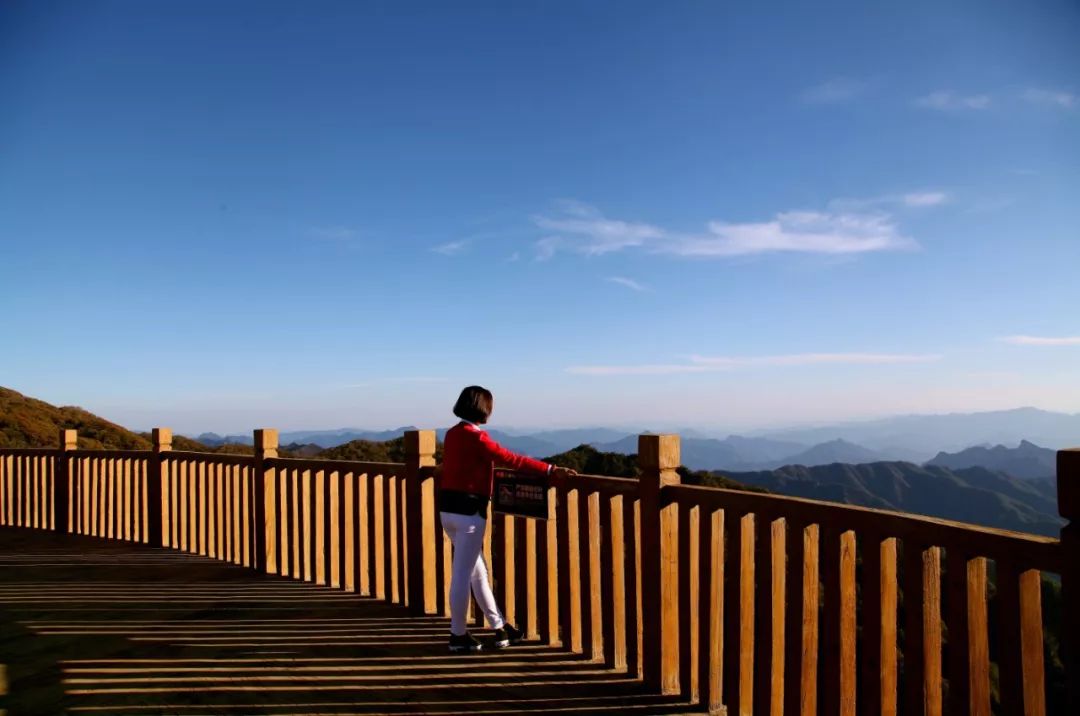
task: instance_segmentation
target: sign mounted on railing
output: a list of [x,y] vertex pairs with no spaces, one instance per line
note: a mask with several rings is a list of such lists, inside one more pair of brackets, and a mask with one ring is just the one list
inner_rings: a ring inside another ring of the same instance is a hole
[[548,498],[548,477],[521,473],[506,469],[496,469],[494,474],[493,511],[502,513],[547,520],[549,515]]

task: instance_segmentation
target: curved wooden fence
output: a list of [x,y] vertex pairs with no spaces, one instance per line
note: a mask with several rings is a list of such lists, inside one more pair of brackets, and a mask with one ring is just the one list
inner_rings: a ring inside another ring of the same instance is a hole
[[[498,600],[530,637],[637,676],[658,693],[680,694],[704,711],[738,714],[1018,714],[1077,713],[1076,700],[1080,638],[1080,451],[1059,452],[1059,507],[1068,524],[1060,540],[913,515],[789,497],[678,484],[678,436],[641,435],[639,442],[640,480],[586,475],[549,487],[551,511],[547,520],[490,514],[485,550]],[[276,430],[256,430],[254,456],[172,451],[169,430],[156,429],[151,451],[78,451],[74,431],[62,431],[57,450],[0,450],[0,524],[148,543],[409,606],[414,613],[447,615],[451,550],[435,509],[434,432],[409,431],[404,464],[279,458]],[[1044,613],[1045,586],[1062,588],[1061,614]],[[1065,659],[1054,682],[1047,654]]]

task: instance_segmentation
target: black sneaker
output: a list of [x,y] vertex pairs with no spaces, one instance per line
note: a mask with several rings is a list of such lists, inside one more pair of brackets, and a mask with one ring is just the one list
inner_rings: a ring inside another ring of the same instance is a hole
[[514,644],[518,644],[524,639],[524,633],[507,622],[503,627],[495,630],[493,637],[493,646],[496,648],[504,648]]
[[457,635],[451,634],[449,641],[449,651],[453,653],[458,653],[478,651],[483,648],[481,642],[468,633],[461,635]]

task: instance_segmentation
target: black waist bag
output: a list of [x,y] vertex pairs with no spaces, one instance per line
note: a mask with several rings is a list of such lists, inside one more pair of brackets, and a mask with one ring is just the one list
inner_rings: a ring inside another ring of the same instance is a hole
[[450,490],[439,490],[438,507],[440,511],[468,516],[479,515],[486,517],[489,497],[472,493]]

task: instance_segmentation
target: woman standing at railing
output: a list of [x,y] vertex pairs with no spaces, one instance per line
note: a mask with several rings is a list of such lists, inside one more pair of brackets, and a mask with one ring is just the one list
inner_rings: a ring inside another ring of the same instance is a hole
[[444,458],[439,484],[439,509],[444,530],[454,546],[450,592],[451,628],[449,647],[451,652],[479,651],[483,645],[466,631],[466,616],[470,588],[490,627],[495,630],[492,646],[502,648],[521,641],[523,634],[518,628],[506,622],[493,597],[482,551],[487,524],[486,518],[493,487],[493,471],[496,464],[521,471],[563,478],[575,475],[573,470],[554,466],[510,451],[497,444],[480,426],[487,422],[493,409],[493,397],[491,391],[479,386],[469,386],[463,390],[452,411],[462,421],[448,431],[444,443]]

